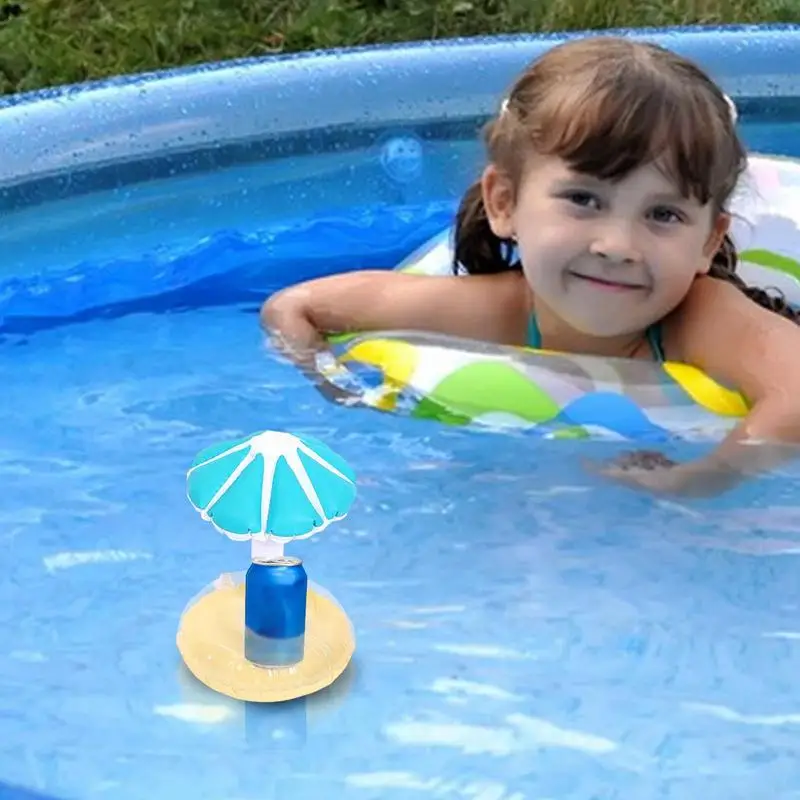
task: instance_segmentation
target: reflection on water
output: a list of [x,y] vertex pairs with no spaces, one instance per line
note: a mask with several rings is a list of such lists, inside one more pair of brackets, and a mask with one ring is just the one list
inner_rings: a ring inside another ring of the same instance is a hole
[[356,682],[357,665],[352,661],[340,678],[328,688],[307,697],[281,703],[263,704],[236,701],[214,692],[199,681],[181,663],[177,669],[177,679],[180,686],[182,703],[155,707],[155,714],[201,725],[225,725],[231,736],[239,736],[251,746],[267,745],[271,748],[301,749],[306,744],[309,728],[313,732],[315,723],[340,708]]

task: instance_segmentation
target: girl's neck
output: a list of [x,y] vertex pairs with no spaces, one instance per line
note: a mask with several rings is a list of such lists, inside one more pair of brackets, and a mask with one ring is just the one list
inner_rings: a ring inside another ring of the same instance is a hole
[[534,298],[531,292],[530,313],[535,315],[541,338],[541,345],[543,349],[579,354],[592,355],[609,358],[638,358],[651,356],[646,331],[637,332],[611,337],[598,337],[589,335],[574,329],[553,313],[543,301]]

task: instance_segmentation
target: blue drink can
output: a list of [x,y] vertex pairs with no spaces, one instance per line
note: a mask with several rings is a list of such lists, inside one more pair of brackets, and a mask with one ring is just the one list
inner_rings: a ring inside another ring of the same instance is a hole
[[307,590],[308,584],[307,575],[300,559],[292,557],[282,557],[266,561],[254,561],[247,570],[245,584],[245,658],[262,667],[285,667],[298,664],[303,660],[306,620]]

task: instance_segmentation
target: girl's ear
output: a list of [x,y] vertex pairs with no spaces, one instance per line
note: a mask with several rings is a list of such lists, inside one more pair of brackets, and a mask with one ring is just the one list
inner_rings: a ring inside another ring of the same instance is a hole
[[489,225],[493,233],[501,240],[509,240],[514,238],[514,208],[515,208],[513,187],[509,178],[494,165],[491,164],[485,168],[481,180],[481,188],[484,205]]
[[711,267],[712,261],[722,245],[726,235],[729,233],[731,220],[730,215],[726,213],[718,214],[707,239],[703,251],[702,265],[698,270],[698,274],[707,274]]

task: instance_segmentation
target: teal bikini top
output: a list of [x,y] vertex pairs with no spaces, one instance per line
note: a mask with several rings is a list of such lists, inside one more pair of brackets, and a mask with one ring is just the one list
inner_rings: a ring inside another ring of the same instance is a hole
[[[660,323],[656,323],[648,328],[646,332],[647,339],[654,357],[657,362],[666,362],[662,339],[662,329]],[[528,331],[528,346],[532,348],[539,349],[543,346],[540,332],[534,315],[529,316]]]

